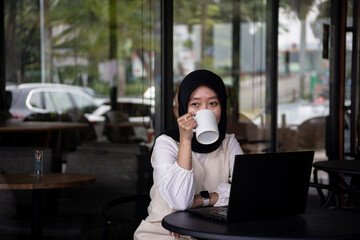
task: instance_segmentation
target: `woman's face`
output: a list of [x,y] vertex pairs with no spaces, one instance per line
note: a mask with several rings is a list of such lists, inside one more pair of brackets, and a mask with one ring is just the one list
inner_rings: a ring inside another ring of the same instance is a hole
[[219,124],[221,116],[221,107],[216,93],[210,88],[206,86],[202,85],[201,85],[194,90],[190,96],[188,104],[188,112],[192,112],[195,113],[200,110],[203,109],[207,109],[211,110],[215,113],[217,121],[218,125]]

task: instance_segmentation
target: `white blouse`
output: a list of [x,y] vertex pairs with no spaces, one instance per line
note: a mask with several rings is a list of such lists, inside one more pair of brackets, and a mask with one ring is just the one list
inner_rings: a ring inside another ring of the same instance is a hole
[[[169,205],[173,210],[184,210],[189,208],[192,204],[195,192],[193,171],[184,169],[177,164],[178,145],[173,139],[165,135],[161,135],[156,139],[156,143],[153,150],[153,160],[152,165],[156,174],[159,188],[161,196]],[[230,183],[220,184],[215,191],[219,194],[219,199],[214,206],[224,206],[228,205],[228,200],[230,192]],[[229,143],[230,157],[229,162],[230,166],[230,170],[232,173],[235,155],[240,154],[244,154],[239,144],[235,138],[231,136]],[[201,163],[203,164],[207,155],[206,153],[196,153]]]

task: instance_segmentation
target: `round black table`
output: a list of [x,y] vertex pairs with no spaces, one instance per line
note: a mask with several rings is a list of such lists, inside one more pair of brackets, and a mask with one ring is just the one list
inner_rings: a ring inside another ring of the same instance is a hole
[[235,239],[239,240],[252,239],[265,239],[269,240],[280,239],[310,239],[314,240],[325,239],[339,240],[354,239],[360,239],[360,214],[352,212],[324,209],[308,209],[305,214],[288,217],[238,222],[225,222],[217,220],[208,219],[192,215],[187,212],[177,212],[167,215],[162,221],[162,226],[168,230],[173,232],[198,238],[209,239]]

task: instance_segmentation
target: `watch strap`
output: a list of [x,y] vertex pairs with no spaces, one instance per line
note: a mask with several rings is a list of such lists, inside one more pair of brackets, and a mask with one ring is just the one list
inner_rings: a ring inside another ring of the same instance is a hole
[[211,205],[210,204],[210,200],[211,196],[209,192],[206,190],[204,190],[200,192],[201,199],[203,200],[203,207]]
[[203,202],[203,207],[209,206],[210,202],[210,201],[209,197],[208,199],[203,199],[204,203]]

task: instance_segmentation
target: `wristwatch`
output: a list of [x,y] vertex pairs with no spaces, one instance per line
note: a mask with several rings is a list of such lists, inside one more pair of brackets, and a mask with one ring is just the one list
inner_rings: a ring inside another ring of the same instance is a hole
[[202,191],[201,190],[200,195],[202,200],[204,201],[203,206],[203,207],[208,206],[209,206],[210,202],[210,195],[208,191],[206,190]]

